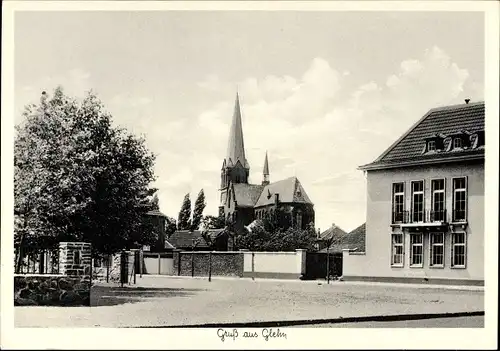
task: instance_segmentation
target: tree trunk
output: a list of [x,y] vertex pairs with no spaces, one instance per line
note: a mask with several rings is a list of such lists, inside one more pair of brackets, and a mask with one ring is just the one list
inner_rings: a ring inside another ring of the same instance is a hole
[[23,232],[21,235],[19,246],[18,255],[15,269],[15,273],[20,273],[23,256],[23,249],[22,251],[24,240],[25,235]]

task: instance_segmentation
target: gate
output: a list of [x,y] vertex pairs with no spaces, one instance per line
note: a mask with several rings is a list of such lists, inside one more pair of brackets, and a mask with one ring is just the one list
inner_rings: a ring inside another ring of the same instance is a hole
[[[342,268],[343,258],[342,253],[329,253],[329,254],[322,252],[307,252],[306,257],[306,270],[304,278],[313,280],[316,279],[327,279],[327,268],[331,277],[336,277],[342,276]],[[328,255],[329,257],[329,263],[328,260]]]

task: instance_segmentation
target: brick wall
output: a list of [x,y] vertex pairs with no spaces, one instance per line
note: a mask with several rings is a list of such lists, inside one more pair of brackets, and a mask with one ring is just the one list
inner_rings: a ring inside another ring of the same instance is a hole
[[83,275],[91,275],[91,244],[82,242],[61,242],[59,245],[59,273],[63,275],[74,275],[78,276]]
[[[173,263],[174,267],[174,275],[191,276],[194,270],[194,276],[208,276],[209,272],[210,252],[203,252],[175,251]],[[212,268],[211,272],[212,276],[235,276],[239,277],[243,276],[243,254],[240,252],[215,252],[211,254],[212,264]]]

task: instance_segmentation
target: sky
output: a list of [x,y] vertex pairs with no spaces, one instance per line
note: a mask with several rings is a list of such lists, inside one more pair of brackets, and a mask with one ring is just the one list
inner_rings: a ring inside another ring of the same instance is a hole
[[323,231],[334,223],[348,232],[366,221],[366,176],[356,167],[373,161],[403,133],[431,108],[460,103],[466,98],[476,101],[484,101],[484,20],[482,12],[376,12],[232,11],[54,12],[39,12],[17,12],[15,16],[15,123],[21,122],[23,105],[38,102],[42,91],[51,92],[58,84],[71,96],[80,98],[92,88],[113,116],[114,123],[145,137],[148,148],[157,155],[155,172],[161,211],[176,219],[185,193],[190,193],[193,203],[200,189],[204,189],[207,202],[205,214],[217,214],[220,170],[225,155],[236,90],[240,96],[246,156],[250,165],[250,182],[261,184],[264,153],[268,151],[271,182],[293,176],[298,177],[315,206],[317,227]]

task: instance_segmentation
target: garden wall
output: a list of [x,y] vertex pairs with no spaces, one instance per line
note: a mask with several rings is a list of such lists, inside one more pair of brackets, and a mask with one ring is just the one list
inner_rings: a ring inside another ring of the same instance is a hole
[[211,274],[214,276],[234,276],[239,277],[243,276],[243,256],[241,252],[222,251],[220,252],[190,251],[174,251],[173,268],[174,275],[185,276],[208,276],[210,268],[210,254],[211,256]]
[[30,305],[75,306],[90,306],[91,272],[91,244],[80,242],[61,242],[59,245],[59,274],[14,274],[14,306]]
[[89,276],[42,275],[36,274],[31,275],[14,275],[14,306],[37,305],[70,306],[90,306],[90,290],[91,282]]
[[174,251],[174,257],[173,261],[174,269],[174,275],[185,276],[209,276],[210,268],[210,255],[211,257],[211,276],[227,276],[244,277],[267,278],[300,279],[305,273],[306,254],[305,250],[297,250],[294,252],[253,252],[242,250],[240,251],[211,252],[199,251]]

